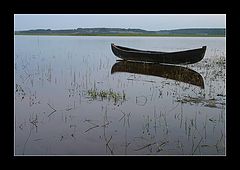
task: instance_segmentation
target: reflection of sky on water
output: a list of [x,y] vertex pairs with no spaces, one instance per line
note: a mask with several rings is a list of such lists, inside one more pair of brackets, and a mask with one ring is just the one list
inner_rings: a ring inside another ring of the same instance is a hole
[[[215,97],[218,101],[225,99],[217,94],[225,94],[224,78],[218,77],[219,81],[211,79],[210,73],[215,74],[211,68],[207,70],[204,66],[189,66],[194,70],[200,73],[205,79],[205,89],[185,83],[159,77],[127,73],[111,74],[111,68],[117,58],[112,53],[110,47],[111,42],[131,47],[137,48],[167,51],[173,51],[177,49],[198,47],[204,45],[208,45],[206,59],[211,59],[211,55],[218,56],[225,54],[225,38],[204,38],[130,37],[47,37],[15,36],[15,84],[19,84],[26,94],[22,100],[23,95],[17,92],[15,94],[15,154],[21,154],[49,154],[158,154],[224,154],[224,139],[220,140],[225,132],[225,109],[206,107],[207,102],[191,103],[183,103],[176,101],[187,96],[204,96],[208,99]],[[106,90],[110,89],[121,94],[126,93],[126,101],[120,101],[116,104],[112,101],[87,98],[87,90],[91,89]],[[217,143],[217,147],[213,146]]]

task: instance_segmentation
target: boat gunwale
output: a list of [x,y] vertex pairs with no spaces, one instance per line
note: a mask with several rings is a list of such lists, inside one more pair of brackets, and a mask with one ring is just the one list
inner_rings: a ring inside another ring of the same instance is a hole
[[[180,51],[170,52],[153,51],[147,51],[135,49],[121,46],[116,45],[113,43],[110,45],[112,46],[118,50],[120,50],[127,53],[134,53],[138,52],[137,53],[149,54],[153,53],[151,54],[176,54],[181,53],[194,51],[199,50],[204,50],[205,47],[206,49],[206,46],[202,46],[201,48],[197,48],[193,49]],[[128,50],[129,48],[129,52]]]

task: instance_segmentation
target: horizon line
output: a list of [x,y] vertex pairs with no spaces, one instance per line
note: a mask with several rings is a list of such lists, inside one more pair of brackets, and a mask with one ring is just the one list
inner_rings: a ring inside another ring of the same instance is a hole
[[131,28],[115,27],[80,27],[76,28],[65,28],[59,29],[61,28],[56,29],[48,28],[43,28],[27,29],[23,29],[19,30],[21,29],[17,30],[17,29],[13,31],[23,31],[38,30],[75,30],[79,28],[86,29],[101,28],[117,29],[138,29],[146,31],[162,31],[175,30],[190,29],[227,29],[224,27],[192,27],[178,28],[166,29],[154,30],[150,30],[139,28]]

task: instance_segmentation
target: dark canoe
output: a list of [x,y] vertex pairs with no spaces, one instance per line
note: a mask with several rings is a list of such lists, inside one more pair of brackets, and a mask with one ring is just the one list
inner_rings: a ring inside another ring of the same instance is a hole
[[156,76],[174,80],[182,82],[201,87],[203,90],[204,86],[204,81],[201,75],[197,72],[188,68],[182,67],[181,66],[167,65],[155,63],[147,63],[137,62],[121,61],[114,64],[111,69],[111,74],[118,72],[123,72],[139,74],[146,75]]
[[115,45],[112,42],[111,47],[111,48],[114,54],[118,57],[124,60],[148,62],[164,63],[169,64],[190,64],[198,62],[202,60],[205,54],[206,48],[208,47],[204,46],[201,48],[183,51],[171,52],[164,52],[150,51],[146,51],[134,49],[129,48]]

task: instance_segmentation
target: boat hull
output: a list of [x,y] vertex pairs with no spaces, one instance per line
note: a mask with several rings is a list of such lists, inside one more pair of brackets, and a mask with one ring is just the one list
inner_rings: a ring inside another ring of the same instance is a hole
[[118,57],[124,60],[134,61],[149,62],[159,63],[172,64],[192,64],[201,61],[204,57],[206,50],[206,45],[201,48],[183,51],[171,52],[166,52],[150,51],[146,51],[129,48],[115,45],[111,43],[111,48],[114,54]]

